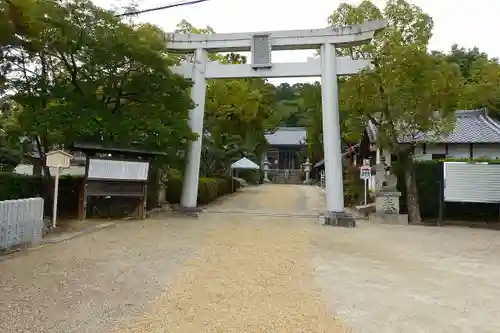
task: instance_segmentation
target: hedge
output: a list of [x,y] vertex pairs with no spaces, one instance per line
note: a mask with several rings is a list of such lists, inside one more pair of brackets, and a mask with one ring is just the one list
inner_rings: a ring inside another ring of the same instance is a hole
[[[0,201],[5,200],[11,200],[35,197],[41,197],[45,199],[45,211],[46,215],[51,215],[52,208],[51,205],[51,200],[46,200],[52,196],[53,188],[53,181],[46,178],[38,176],[22,175],[11,173],[0,173]],[[58,214],[63,217],[73,216],[77,216],[78,208],[78,196],[81,183],[83,179],[82,177],[62,176],[59,181]]]
[[364,201],[364,181],[360,179],[360,175],[359,168],[353,167],[354,168],[349,167],[343,168],[343,175],[344,197],[344,201],[345,205],[350,206],[356,206],[360,204]]
[[262,177],[263,179],[263,172],[260,170],[238,170],[236,174],[237,177],[243,179],[250,184],[256,184],[260,183],[261,179]]
[[[200,178],[198,189],[198,204],[203,205],[214,201],[217,197],[232,193],[233,192],[240,188],[240,182],[233,180],[233,185],[230,178]],[[183,179],[181,176],[175,175],[170,175],[166,185],[166,197],[168,202],[174,204],[180,203],[182,189]]]
[[[420,212],[423,219],[437,219],[439,215],[440,186],[443,170],[443,161],[419,161],[414,164],[419,198]],[[450,203],[446,202],[444,206],[444,219],[453,220],[470,220],[493,221],[498,221],[499,217],[499,204],[473,203]],[[400,213],[407,213],[406,190],[403,168],[397,162],[393,162],[392,166],[394,171],[398,177],[398,190],[402,192],[400,200]],[[500,160],[492,160],[487,163],[500,164]],[[468,160],[444,160],[446,161],[466,161]],[[478,162],[487,160],[473,160]]]
[[[45,214],[50,217],[52,210],[50,197],[51,199],[53,188],[53,180],[39,176],[21,175],[13,173],[0,173],[0,201],[5,200],[11,200],[35,197],[41,197],[45,199]],[[78,204],[80,187],[83,180],[83,177],[61,176],[59,184],[58,215],[62,217],[76,217],[78,214]],[[89,207],[88,216],[111,217],[125,216],[131,213],[133,206],[128,198],[114,197],[116,198],[90,198]],[[240,183],[234,180],[232,186],[230,179],[218,178],[200,178],[198,194],[198,204],[205,204],[210,203],[218,197],[232,192],[240,187]],[[171,177],[167,183],[166,194],[167,201],[171,203],[179,203],[182,189],[182,179],[180,175],[176,177]],[[152,201],[158,193],[148,193],[148,199]],[[157,202],[150,202],[154,205]]]

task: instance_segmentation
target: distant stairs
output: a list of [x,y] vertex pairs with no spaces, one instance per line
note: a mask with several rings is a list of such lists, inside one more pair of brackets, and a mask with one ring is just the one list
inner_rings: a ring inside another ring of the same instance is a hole
[[282,169],[278,169],[280,170],[273,170],[273,174],[274,176],[272,182],[278,184],[301,184],[302,182],[301,175],[301,171],[299,170],[289,170],[288,172],[288,176],[286,176],[287,171]]

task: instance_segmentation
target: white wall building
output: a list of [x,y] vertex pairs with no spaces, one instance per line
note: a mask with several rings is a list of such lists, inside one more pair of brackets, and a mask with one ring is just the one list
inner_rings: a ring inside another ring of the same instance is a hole
[[[417,143],[414,153],[415,160],[437,160],[447,158],[455,158],[474,159],[481,158],[496,159],[500,158],[500,122],[488,116],[486,108],[477,110],[464,110],[456,111],[456,120],[454,128],[452,131],[439,137],[431,136],[426,133],[422,133],[416,136]],[[376,146],[377,128],[370,122],[366,131],[371,144]],[[388,161],[389,152],[384,152],[376,148],[376,159],[375,163],[379,162],[380,156],[385,155]],[[402,139],[400,143],[411,143]]]

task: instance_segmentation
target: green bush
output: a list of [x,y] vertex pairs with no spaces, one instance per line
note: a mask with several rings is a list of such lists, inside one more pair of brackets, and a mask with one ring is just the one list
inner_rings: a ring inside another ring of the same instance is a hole
[[250,184],[256,184],[260,183],[261,177],[263,177],[263,173],[259,170],[238,170],[237,173],[237,177],[241,178],[248,182]]
[[343,173],[344,197],[344,201],[345,205],[349,206],[358,205],[364,200],[364,185],[363,180],[360,179],[360,173],[358,168],[354,167],[355,168],[345,168]]
[[14,149],[10,149],[6,147],[0,146],[0,172],[12,172],[21,161],[22,159],[22,152],[19,150]]
[[[45,215],[50,216],[52,211],[53,179],[49,179],[41,176],[21,175],[13,173],[0,173],[0,201],[5,200],[11,200],[37,197],[41,197],[45,199]],[[62,176],[59,181],[58,214],[61,217],[76,217],[78,214],[78,209],[79,195],[83,178],[84,177]],[[126,216],[134,203],[132,199],[116,197],[117,198],[90,198],[89,202],[88,217],[92,217],[93,213],[101,217],[113,217]],[[198,204],[205,204],[210,203],[218,197],[231,193],[240,187],[240,183],[234,180],[232,186],[230,178],[200,178],[198,194]],[[178,174],[175,176],[170,176],[167,182],[166,197],[168,202],[173,203],[179,203],[182,190],[182,179]],[[151,199],[154,195],[148,195]]]
[[[23,175],[12,173],[0,173],[0,201],[5,200],[11,200],[35,197],[41,197],[45,199],[45,214],[49,215],[52,210],[50,197],[52,197],[53,187],[53,179],[48,179],[44,177],[37,176]],[[62,176],[59,182],[58,213],[61,217],[76,216],[78,211],[78,198],[80,186],[83,179],[82,177]]]
[[[198,195],[198,204],[204,205],[214,201],[217,197],[232,193],[233,192],[240,188],[240,183],[233,180],[233,185],[230,178],[199,178]],[[177,175],[171,174],[168,178],[167,182],[166,195],[167,201],[172,204],[176,204],[180,203],[183,182],[183,178]]]
[[168,178],[166,185],[166,199],[168,203],[175,204],[180,203],[180,201],[182,190],[183,181],[182,177],[179,176],[169,175]]
[[[419,161],[414,164],[419,198],[420,212],[423,219],[435,219],[439,217],[439,202],[441,194],[440,185],[443,173],[443,166],[442,162],[469,161],[465,159],[449,159],[442,161]],[[444,206],[444,218],[450,220],[493,220],[498,221],[498,204],[474,203],[455,203],[447,202]],[[398,177],[398,189],[402,194],[400,200],[400,213],[408,213],[406,198],[406,189],[404,175],[404,170],[400,164],[393,162],[392,166],[395,173]],[[483,162],[487,161],[489,163],[500,164],[500,160],[495,160],[475,159],[474,162]]]
[[201,205],[209,203],[213,201],[218,197],[219,193],[219,185],[223,180],[218,179],[214,178],[200,178],[199,182],[198,191],[198,204],[202,204]]

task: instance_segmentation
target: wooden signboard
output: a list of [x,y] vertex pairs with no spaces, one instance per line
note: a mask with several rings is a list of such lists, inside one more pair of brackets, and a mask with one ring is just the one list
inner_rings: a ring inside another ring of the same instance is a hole
[[56,150],[58,151],[53,151],[46,154],[46,163],[45,161],[47,167],[51,167],[56,169],[54,186],[54,190],[53,211],[52,220],[53,228],[56,228],[57,224],[58,197],[59,187],[59,181],[61,168],[69,168],[71,163],[72,155],[61,150]]
[[138,181],[147,181],[149,169],[149,162],[135,161],[128,161],[94,158],[90,158],[89,162],[87,178],[90,179],[111,180]]
[[109,196],[114,197],[118,196],[123,197],[134,197],[139,199],[139,203],[137,208],[138,218],[145,218],[147,194],[147,185],[149,173],[150,162],[145,160],[123,160],[101,157],[87,157],[85,180],[83,191],[83,202],[80,211],[80,218],[85,220],[87,213],[88,197]]

